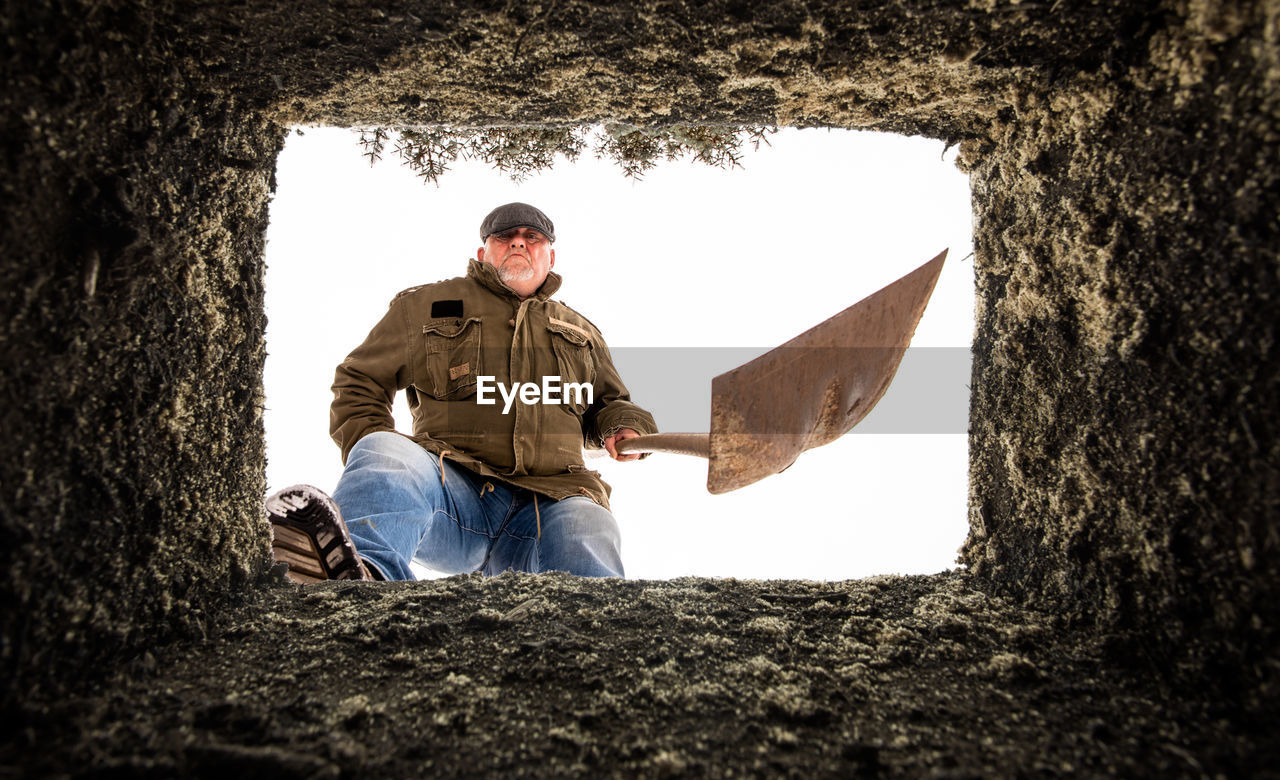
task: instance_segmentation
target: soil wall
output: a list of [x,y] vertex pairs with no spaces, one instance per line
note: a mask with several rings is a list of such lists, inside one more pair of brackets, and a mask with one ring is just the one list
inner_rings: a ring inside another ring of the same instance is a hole
[[5,5],[4,163],[0,282],[4,455],[0,462],[0,594],[6,688],[33,692],[52,680],[79,680],[119,654],[177,634],[200,635],[211,611],[243,588],[270,553],[259,503],[264,489],[261,414],[263,345],[262,259],[270,184],[283,133],[227,90],[201,89],[181,44],[152,13],[128,4],[10,2]]
[[1258,702],[1274,699],[1276,679],[1265,659],[1274,658],[1279,569],[1276,522],[1280,501],[1276,349],[1277,241],[1277,7],[1193,3],[1166,17],[1129,66],[1061,81],[1045,93],[1014,89],[1012,121],[992,127],[996,150],[973,169],[979,311],[971,405],[971,531],[963,556],[978,578],[1003,592],[1130,635],[1130,660],[1167,671],[1194,670],[1218,681],[1220,693]]

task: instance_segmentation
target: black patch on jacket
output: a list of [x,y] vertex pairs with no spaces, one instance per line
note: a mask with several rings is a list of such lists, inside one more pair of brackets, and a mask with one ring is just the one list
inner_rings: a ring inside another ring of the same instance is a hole
[[436,300],[432,304],[430,317],[434,318],[451,317],[457,317],[459,318],[463,316],[463,300]]

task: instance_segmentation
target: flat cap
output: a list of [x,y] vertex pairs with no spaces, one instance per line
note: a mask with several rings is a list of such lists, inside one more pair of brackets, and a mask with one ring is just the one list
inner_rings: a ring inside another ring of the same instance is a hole
[[554,223],[540,210],[526,203],[514,202],[497,207],[486,216],[480,227],[480,237],[483,242],[491,235],[515,228],[523,227],[535,229],[547,236],[550,241],[555,242]]

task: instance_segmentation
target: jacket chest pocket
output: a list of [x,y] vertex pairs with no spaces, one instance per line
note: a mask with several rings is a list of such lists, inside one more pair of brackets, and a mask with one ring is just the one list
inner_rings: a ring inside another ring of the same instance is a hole
[[[562,385],[590,385],[594,382],[596,367],[589,336],[582,328],[553,318],[548,325],[552,347],[559,368]],[[593,398],[594,390],[580,389],[574,393],[572,387],[564,391],[565,402],[581,415],[590,407],[588,392]]]
[[417,384],[429,384],[417,389],[429,392],[433,397],[440,399],[460,399],[474,394],[477,376],[481,374],[481,322],[479,318],[462,319],[451,318],[429,321],[423,327],[426,378]]

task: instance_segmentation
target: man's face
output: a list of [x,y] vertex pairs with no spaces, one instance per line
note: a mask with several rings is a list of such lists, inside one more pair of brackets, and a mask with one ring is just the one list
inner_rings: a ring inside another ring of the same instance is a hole
[[555,252],[551,247],[551,243],[545,235],[533,228],[520,227],[489,236],[482,247],[477,250],[477,260],[494,266],[502,281],[522,298],[528,298],[542,285],[555,262]]

